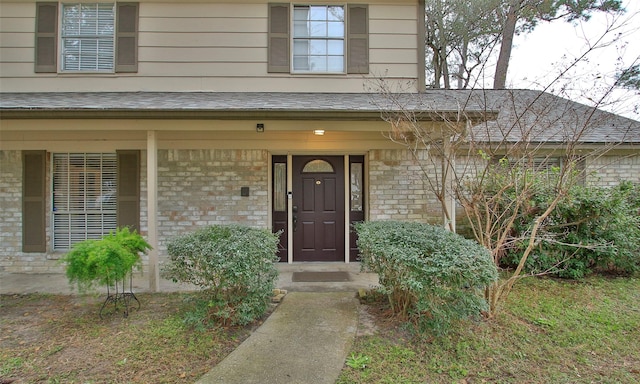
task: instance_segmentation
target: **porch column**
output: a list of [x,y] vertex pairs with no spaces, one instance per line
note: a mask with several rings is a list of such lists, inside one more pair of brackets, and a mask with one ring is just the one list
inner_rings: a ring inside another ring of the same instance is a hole
[[350,176],[351,172],[350,165],[350,156],[345,154],[344,159],[344,197],[345,211],[344,218],[345,224],[344,239],[345,237],[344,248],[345,257],[344,259],[345,263],[350,263],[350,212],[351,198],[350,189],[351,183]]
[[292,211],[293,207],[293,203],[292,196],[288,193],[292,191],[293,187],[292,155],[288,153],[287,158],[287,212],[288,210],[287,218],[288,236],[287,240],[288,254],[287,256],[288,260],[288,264],[292,264],[294,260],[293,259],[293,215]]
[[159,264],[158,257],[157,215],[157,150],[158,148],[156,131],[147,131],[147,219],[148,241],[152,248],[149,252],[149,291],[156,292],[160,290]]
[[444,174],[442,181],[444,183],[445,191],[445,196],[444,196],[446,208],[450,216],[449,220],[443,211],[443,224],[446,229],[450,229],[452,232],[456,232],[456,201],[454,193],[455,181],[454,171],[455,163],[455,153],[452,152],[451,143],[449,138],[444,138],[444,159],[445,163],[443,168]]

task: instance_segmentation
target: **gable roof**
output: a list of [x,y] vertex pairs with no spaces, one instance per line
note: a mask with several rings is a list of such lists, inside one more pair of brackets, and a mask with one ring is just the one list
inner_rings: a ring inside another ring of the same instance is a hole
[[540,91],[526,90],[503,90],[501,91],[490,91],[491,96],[485,97],[481,91],[474,91],[469,98],[476,98],[483,97],[486,101],[488,109],[495,108],[500,110],[498,118],[475,126],[471,132],[477,139],[495,141],[504,138],[508,141],[518,141],[524,138],[529,141],[543,143],[558,143],[570,141],[575,141],[583,143],[640,143],[640,121],[631,119]]
[[382,111],[411,112],[420,120],[435,121],[465,117],[475,122],[471,133],[479,139],[496,140],[505,137],[509,140],[518,140],[525,135],[532,141],[545,142],[563,142],[579,135],[579,141],[586,143],[640,143],[640,122],[574,102],[548,93],[530,90],[429,90],[424,93],[377,94],[373,93],[317,93],[177,92],[124,92],[0,93],[0,119],[51,118],[128,118],[223,119],[273,119],[380,120]]

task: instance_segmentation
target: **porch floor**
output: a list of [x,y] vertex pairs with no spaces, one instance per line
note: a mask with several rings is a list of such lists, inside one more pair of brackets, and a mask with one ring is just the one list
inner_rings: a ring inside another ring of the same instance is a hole
[[[350,263],[332,262],[328,263],[316,262],[301,262],[292,264],[280,263],[277,266],[279,273],[279,279],[276,287],[282,289],[293,292],[356,292],[359,288],[369,289],[378,284],[377,274],[360,272],[360,263]],[[71,294],[78,293],[69,284],[64,273],[53,273],[41,274],[0,272],[0,294],[24,294],[28,293]],[[348,272],[350,281],[328,282],[293,282],[293,272]],[[149,292],[149,278],[148,274],[135,273],[132,288],[133,292]],[[160,291],[165,292],[196,290],[196,287],[184,284],[177,284],[165,279],[160,280]]]

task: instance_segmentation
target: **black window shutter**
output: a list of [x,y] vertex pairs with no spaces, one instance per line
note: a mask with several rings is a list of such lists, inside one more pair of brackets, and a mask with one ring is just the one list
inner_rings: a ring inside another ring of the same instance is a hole
[[118,228],[125,227],[139,231],[140,211],[140,151],[134,150],[124,150],[122,151],[117,151],[117,224]]
[[138,72],[138,15],[139,3],[117,3],[116,18],[117,16],[116,27],[116,33],[115,72]]
[[361,74],[365,74],[369,73],[369,64],[368,7],[366,4],[348,4],[347,37],[347,73]]
[[45,222],[46,204],[45,189],[46,181],[46,151],[22,151],[22,158],[23,167],[22,178],[23,182],[22,199],[22,232],[23,252],[46,252],[46,231]]
[[57,36],[58,6],[58,2],[38,2],[36,5],[36,20],[35,43],[35,55],[34,59],[35,65],[34,69],[36,73],[53,73],[57,72]]
[[268,38],[268,72],[273,73],[290,73],[289,29],[290,19],[289,3],[269,3]]

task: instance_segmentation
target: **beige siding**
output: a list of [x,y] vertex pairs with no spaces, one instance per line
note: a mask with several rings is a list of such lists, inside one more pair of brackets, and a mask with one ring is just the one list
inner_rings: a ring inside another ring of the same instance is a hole
[[267,54],[265,48],[258,48],[249,51],[254,53],[250,56],[248,50],[240,50],[236,48],[218,47],[186,47],[166,46],[164,47],[147,47],[141,48],[139,53],[141,57],[145,57],[149,62],[166,63],[171,62],[194,63],[210,63],[214,62],[233,63],[253,62],[257,60],[256,56],[261,58]]
[[[381,51],[377,51],[373,50],[371,53],[370,58],[372,62],[383,64],[386,63],[400,64],[404,64],[410,62],[416,58],[416,51],[409,49],[392,49],[394,50]],[[393,55],[388,54],[392,51]]]
[[417,39],[415,35],[403,35],[399,34],[395,35],[385,35],[380,34],[376,35],[370,35],[370,50],[381,50],[404,49],[408,49],[412,50],[417,53],[416,49],[417,45]]
[[5,31],[11,31],[17,33],[32,33],[34,26],[34,21],[33,17],[6,17],[4,11],[2,16],[0,18],[0,30],[4,32]]
[[[0,48],[12,48],[19,47],[31,49],[30,50],[33,56],[34,40],[35,37],[33,32],[26,33],[8,32],[0,31]],[[4,61],[7,57],[0,57],[0,61]]]
[[2,58],[2,61],[6,63],[32,63],[33,59],[33,48],[8,47],[2,47],[0,50],[0,58]]
[[[177,33],[159,32],[154,33],[145,33],[140,36],[140,50],[155,47],[163,48],[166,47],[177,47],[187,49],[191,47],[199,48],[204,47],[238,48],[253,47],[267,48],[267,39],[266,34],[232,33],[215,33],[209,32],[181,34]],[[212,46],[212,42],[217,43]]]
[[35,5],[35,1],[8,1],[2,0],[0,2],[0,6],[2,6],[2,12],[0,12],[0,17],[4,20],[12,18],[34,18]]
[[[173,33],[189,33],[208,32],[219,33],[223,32],[240,33],[260,33],[266,30],[267,24],[266,18],[255,18],[239,17],[235,18],[217,17],[214,16],[210,17],[201,16],[197,17],[185,17],[181,18],[177,17],[147,18],[142,14],[140,17],[140,33],[166,32]],[[215,16],[215,10],[210,13]]]
[[[362,92],[366,76],[359,75],[296,75],[267,73],[267,0],[256,0],[243,2],[215,1],[173,2],[167,1],[140,1],[139,37],[139,59],[138,72],[130,74],[74,74],[68,73],[34,74],[34,49],[35,1],[21,0],[8,1],[0,0],[0,87],[4,92],[75,91],[263,91],[290,92],[300,91],[337,92]],[[417,78],[417,1],[370,0],[369,5],[370,25],[370,76],[388,76],[391,82],[403,83]],[[339,1],[327,1],[326,3],[344,4]]]
[[[62,76],[42,76],[36,77],[0,79],[0,87],[5,91],[19,91],[26,92],[39,91],[74,92],[111,91],[199,91],[226,92],[230,91],[249,92],[267,91],[272,92],[293,92],[297,91],[306,92],[314,91],[323,92],[361,92],[363,88],[363,81],[362,77],[328,76],[324,77],[321,81],[317,78],[283,76],[255,77],[246,76],[238,77],[208,77],[196,74],[185,77],[144,76],[131,74],[120,76],[112,75],[108,76],[100,75],[93,76],[89,79],[85,76],[68,75]],[[384,75],[386,66],[381,65],[372,69],[372,74]],[[388,81],[391,85],[396,80],[400,83],[396,88],[406,83],[397,77]],[[407,66],[407,70],[413,69]]]

